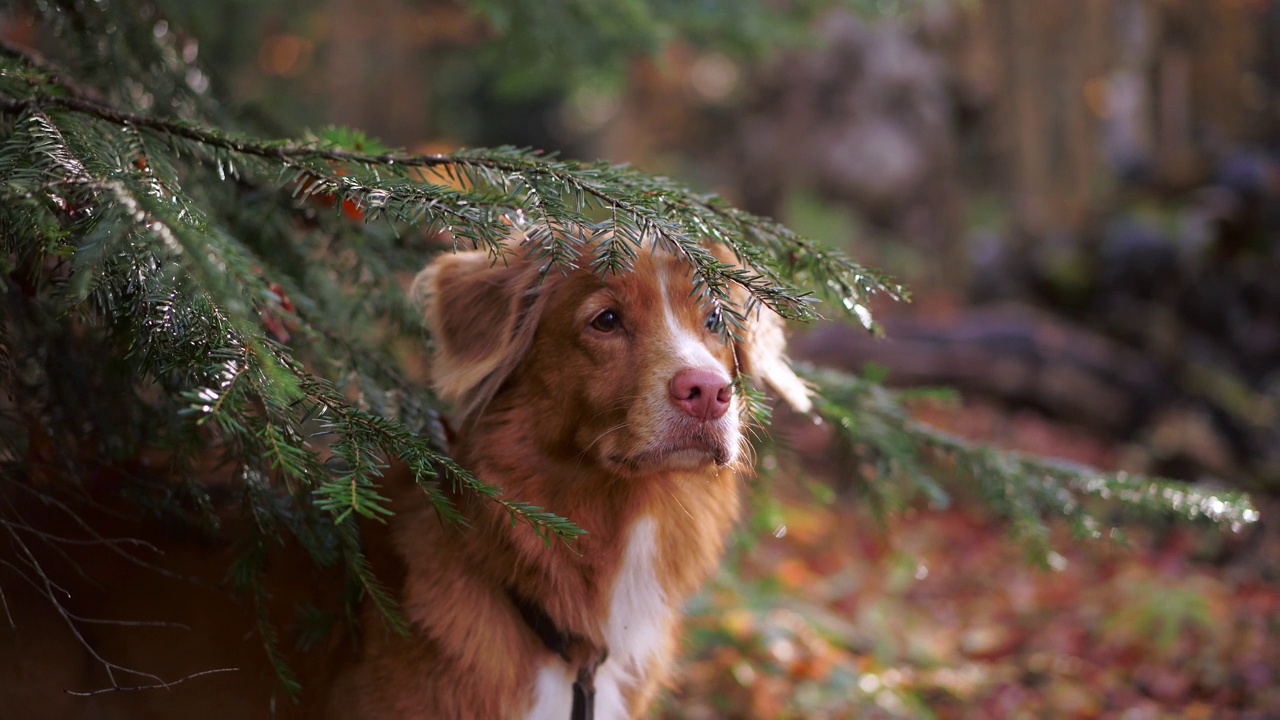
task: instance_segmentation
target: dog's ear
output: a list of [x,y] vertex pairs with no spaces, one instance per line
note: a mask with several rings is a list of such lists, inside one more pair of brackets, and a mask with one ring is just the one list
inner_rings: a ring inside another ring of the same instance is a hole
[[737,350],[739,369],[757,383],[761,383],[771,389],[797,412],[807,413],[813,410],[810,387],[794,372],[786,355],[786,343],[783,318],[766,308],[757,307],[750,314],[745,335]]
[[[748,301],[747,291],[735,286],[731,292],[739,307],[747,307],[746,329],[741,339],[735,346],[735,357],[739,372],[746,375],[761,389],[768,388],[780,397],[794,410],[800,413],[809,413],[813,407],[810,388],[793,370],[786,355],[786,341],[783,318],[769,309]],[[725,245],[712,245],[712,252],[721,261],[731,266],[742,266],[740,261]]]
[[469,424],[491,399],[528,350],[531,343],[539,309],[538,273],[531,263],[514,255],[496,259],[482,250],[440,255],[416,276],[410,292],[411,299],[421,310],[434,344],[431,363],[432,384],[440,398],[451,404],[460,417],[454,419],[461,425]]

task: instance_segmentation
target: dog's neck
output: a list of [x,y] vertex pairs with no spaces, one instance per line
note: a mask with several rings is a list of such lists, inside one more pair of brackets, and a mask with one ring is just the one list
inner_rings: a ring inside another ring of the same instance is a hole
[[[578,647],[608,651],[596,677],[596,717],[624,717],[640,687],[655,687],[641,681],[669,664],[680,607],[714,569],[738,507],[736,474],[728,468],[620,477],[597,465],[538,446],[531,422],[513,422],[509,416],[488,426],[483,422],[457,432],[451,451],[480,481],[502,487],[501,498],[532,503],[574,522],[588,532],[570,543],[542,535],[491,500],[461,489],[451,495],[467,526],[442,523],[412,484],[406,486],[391,534],[392,548],[404,568],[401,603],[408,620],[440,647],[460,652],[448,661],[471,674],[532,672],[553,688],[578,661],[565,662],[548,653],[546,664],[516,670],[489,657],[494,647],[546,648],[547,640],[522,615],[510,596],[514,593],[543,613],[556,634],[572,637]],[[390,653],[408,663],[416,650],[407,644]],[[557,711],[546,717],[561,718],[563,695],[545,695]]]

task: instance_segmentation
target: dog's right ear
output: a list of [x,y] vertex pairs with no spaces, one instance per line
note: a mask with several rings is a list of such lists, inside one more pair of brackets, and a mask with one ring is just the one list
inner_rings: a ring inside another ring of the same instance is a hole
[[461,426],[468,425],[490,400],[527,351],[531,343],[539,309],[538,273],[531,263],[515,256],[497,259],[482,250],[440,255],[414,279],[410,293],[411,299],[424,313],[425,324],[434,342],[431,364],[432,384],[438,396],[452,405],[459,416],[454,418]]
[[794,371],[786,355],[786,341],[783,318],[765,308],[757,307],[749,321],[743,344],[737,348],[739,369],[770,388],[797,412],[807,414],[813,409],[812,390]]

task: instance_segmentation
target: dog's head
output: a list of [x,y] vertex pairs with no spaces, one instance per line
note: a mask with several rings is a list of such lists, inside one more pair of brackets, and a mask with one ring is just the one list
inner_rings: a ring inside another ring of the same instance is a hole
[[744,374],[767,383],[798,409],[808,410],[808,393],[784,359],[781,320],[766,310],[754,314],[738,341],[722,339],[708,317],[709,308],[694,295],[692,268],[671,252],[648,245],[635,257],[634,270],[601,276],[590,269],[544,272],[519,243],[512,243],[509,256],[498,260],[481,251],[452,253],[436,259],[414,280],[413,295],[421,303],[433,338],[432,377],[438,395],[456,408],[455,420],[464,429],[493,413],[523,412],[525,430],[542,451],[597,464],[615,473],[631,474],[735,464],[743,448],[743,400],[735,389],[735,379]]

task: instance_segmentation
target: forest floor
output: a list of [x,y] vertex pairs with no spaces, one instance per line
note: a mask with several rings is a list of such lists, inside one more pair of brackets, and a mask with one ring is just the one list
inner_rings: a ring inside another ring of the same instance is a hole
[[[998,519],[959,492],[947,509],[918,508],[878,521],[852,493],[823,504],[796,481],[773,480],[769,493],[775,502],[767,520],[749,523],[718,576],[692,604],[684,633],[685,650],[663,718],[1280,718],[1280,531],[1260,524],[1240,531],[1183,526],[1129,528],[1127,544],[1077,539],[1061,528],[1046,568],[1030,561]],[[1107,467],[1116,459],[1117,447],[1028,413],[1011,413],[978,401],[958,405],[917,407],[920,417],[964,436]],[[1261,504],[1264,521],[1280,506]]]

